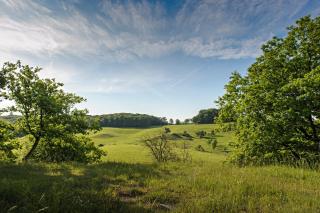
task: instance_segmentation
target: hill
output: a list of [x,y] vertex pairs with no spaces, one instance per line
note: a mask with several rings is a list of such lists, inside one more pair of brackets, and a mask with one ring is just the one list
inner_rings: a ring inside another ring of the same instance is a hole
[[[97,145],[101,144],[101,148],[107,151],[108,155],[101,163],[89,165],[71,163],[57,164],[33,163],[12,165],[0,164],[0,209],[12,212],[143,212],[164,212],[168,211],[177,212],[318,212],[320,204],[320,174],[318,170],[314,170],[281,166],[247,167],[241,168],[225,163],[229,148],[229,142],[234,140],[233,132],[217,132],[218,148],[213,151],[207,143],[207,138],[200,138],[195,134],[201,130],[209,132],[213,129],[217,130],[217,126],[211,125],[179,125],[169,126],[171,133],[179,135],[186,131],[192,136],[192,140],[187,140],[192,158],[192,162],[184,163],[178,162],[163,164],[155,164],[147,149],[142,144],[143,138],[157,135],[165,127],[149,128],[105,128],[101,131],[90,136]],[[181,144],[185,139],[179,138],[173,141]],[[199,152],[196,148],[199,144],[205,149]]]

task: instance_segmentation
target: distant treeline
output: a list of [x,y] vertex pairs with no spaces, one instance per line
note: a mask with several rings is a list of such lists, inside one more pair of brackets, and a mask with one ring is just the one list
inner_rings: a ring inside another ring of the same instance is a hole
[[145,127],[158,126],[167,125],[168,123],[166,118],[164,117],[158,117],[150,115],[145,114],[129,113],[117,113],[113,114],[110,114],[93,116],[98,118],[100,122],[100,126],[103,127]]
[[0,116],[0,120],[2,120],[6,121],[10,123],[14,123],[16,121],[20,118],[22,117],[18,115],[14,115],[10,114],[11,115]]
[[194,123],[201,124],[209,124],[213,123],[215,119],[218,114],[219,110],[214,108],[210,108],[208,109],[204,109],[199,111],[198,115],[197,115],[192,118],[192,122]]

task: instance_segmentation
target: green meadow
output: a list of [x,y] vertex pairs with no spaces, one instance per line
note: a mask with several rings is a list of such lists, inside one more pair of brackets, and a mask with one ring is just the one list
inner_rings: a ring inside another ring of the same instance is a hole
[[[320,171],[282,166],[246,167],[238,167],[226,162],[230,148],[229,143],[235,140],[233,132],[217,132],[216,137],[219,143],[213,151],[206,138],[200,138],[196,136],[196,132],[202,130],[209,132],[219,127],[212,124],[196,125],[190,124],[188,125],[174,125],[168,126],[171,130],[171,134],[187,132],[194,138],[191,140],[177,139],[172,142],[177,144],[175,151],[180,152],[179,144],[188,143],[188,151],[192,157],[192,161],[184,162],[156,163],[149,151],[143,144],[143,139],[158,135],[165,127],[149,128],[104,128],[100,131],[90,136],[96,145],[107,152],[107,156],[99,163],[89,165],[73,163],[20,163],[13,165],[4,163],[0,165],[0,212],[168,212],[311,212],[320,212]],[[197,151],[198,144],[203,147],[203,151]]]

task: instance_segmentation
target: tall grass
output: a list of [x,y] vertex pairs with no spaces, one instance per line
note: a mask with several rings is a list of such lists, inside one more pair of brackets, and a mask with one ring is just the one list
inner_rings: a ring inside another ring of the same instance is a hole
[[174,212],[320,212],[320,173],[316,171],[279,166],[253,167],[241,168],[226,164],[207,162],[202,162],[184,164],[180,163],[172,163],[159,165],[153,164],[134,164],[109,162],[95,165],[67,164],[36,164],[0,165],[0,206],[1,212],[35,212],[39,211],[46,212],[158,212],[170,210]]

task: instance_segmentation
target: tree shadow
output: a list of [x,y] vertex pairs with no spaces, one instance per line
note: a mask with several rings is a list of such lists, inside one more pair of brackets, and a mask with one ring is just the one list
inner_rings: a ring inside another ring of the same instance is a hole
[[120,163],[114,162],[101,163],[89,165],[69,163],[67,164],[39,164],[35,163],[29,164],[4,164],[0,165],[0,209],[6,212],[11,208],[10,212],[36,212],[40,210],[44,212],[151,212],[152,210],[146,205],[142,201],[141,197],[147,192],[145,184],[146,180],[150,178],[160,177],[160,171],[157,165]]

